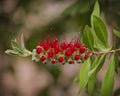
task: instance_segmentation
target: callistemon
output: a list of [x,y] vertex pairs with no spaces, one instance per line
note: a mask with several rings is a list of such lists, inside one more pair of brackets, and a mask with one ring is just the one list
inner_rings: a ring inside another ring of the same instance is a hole
[[37,57],[38,61],[40,61],[44,63],[51,62],[53,64],[59,63],[63,64],[67,63],[70,64],[74,64],[76,61],[77,63],[84,62],[91,54],[91,52],[85,45],[78,41],[72,41],[70,42],[64,41],[60,43],[59,44],[58,39],[56,36],[54,39],[50,40],[48,39],[43,42],[39,42],[37,46],[35,54],[36,54],[36,59]]

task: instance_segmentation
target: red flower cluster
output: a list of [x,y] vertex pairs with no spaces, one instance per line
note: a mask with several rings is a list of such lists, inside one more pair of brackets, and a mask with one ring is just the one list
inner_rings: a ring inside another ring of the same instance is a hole
[[50,40],[48,39],[43,42],[38,43],[36,50],[36,54],[39,56],[36,56],[40,58],[38,59],[44,63],[48,61],[49,61],[53,64],[56,64],[58,62],[63,64],[67,63],[71,64],[75,64],[74,63],[76,60],[77,62],[86,60],[90,55],[91,52],[90,51],[88,48],[79,42],[78,41],[70,42],[69,43],[64,41],[64,43],[63,41],[60,45],[57,38],[56,37],[52,40]]

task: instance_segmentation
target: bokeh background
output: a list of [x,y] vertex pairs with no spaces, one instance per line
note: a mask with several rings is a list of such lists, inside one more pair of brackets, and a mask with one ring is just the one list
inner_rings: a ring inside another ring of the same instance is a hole
[[[10,56],[4,53],[6,50],[11,48],[11,40],[15,38],[19,41],[21,33],[25,34],[24,35],[26,48],[32,51],[36,46],[39,41],[45,40],[48,36],[52,38],[56,36],[61,40],[70,40],[74,38],[80,38],[85,24],[90,25],[90,16],[93,9],[94,4],[96,0],[0,0],[0,96],[78,96],[78,90],[79,85],[76,83],[73,84],[72,81],[75,76],[78,75],[81,64],[75,64],[71,65],[67,64],[63,65],[55,64],[57,65],[47,64],[41,64],[31,61],[31,58],[26,58]],[[113,28],[120,29],[120,0],[99,0],[101,9],[101,16],[105,23],[107,27],[109,36],[109,43],[119,47],[119,39],[115,38],[111,32]],[[119,70],[115,77],[114,92],[114,96],[120,96],[120,75]],[[106,63],[97,77],[98,81],[98,85],[96,86],[96,95],[94,96],[99,96],[99,91],[98,90],[103,77],[106,70],[107,65]],[[79,96],[87,96],[87,92],[85,89]]]

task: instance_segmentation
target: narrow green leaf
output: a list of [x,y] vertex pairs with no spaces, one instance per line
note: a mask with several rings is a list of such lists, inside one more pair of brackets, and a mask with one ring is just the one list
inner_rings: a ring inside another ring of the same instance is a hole
[[83,32],[83,36],[82,40],[85,45],[87,45],[90,50],[93,51],[94,44],[94,40],[93,35],[90,28],[88,28],[90,27],[86,25]]
[[90,64],[91,62],[89,57],[83,64],[80,69],[79,78],[79,93],[85,88],[88,82],[89,77],[88,74],[88,73],[90,69]]
[[92,63],[91,68],[90,72],[89,70],[89,75],[88,88],[88,92],[89,96],[93,96],[94,91],[96,82],[96,75],[102,67],[104,63],[105,59],[105,54],[104,54],[101,56],[96,57]]
[[96,36],[94,36],[94,41],[95,39],[94,44],[95,42],[94,47],[94,48],[98,49],[105,52],[105,51],[109,51],[112,47],[105,48],[107,47],[103,45],[105,44],[104,43],[100,41],[98,37]]
[[115,71],[118,72],[119,62],[119,54],[117,52],[115,55]]
[[116,36],[120,38],[120,32],[114,29],[113,32]]
[[96,80],[96,73],[92,74],[89,78],[88,85],[88,92],[89,96],[93,96],[95,88]]
[[100,15],[100,9],[99,5],[98,0],[96,0],[96,3],[95,3],[93,11],[91,15],[91,23],[92,29],[94,25],[93,24],[93,16],[95,16],[99,17]]
[[89,72],[89,76],[90,76],[95,73],[99,72],[99,71],[102,67],[104,63],[106,55],[104,53],[102,56],[98,57],[97,56],[92,65],[92,68]]
[[[95,3],[93,11],[91,15],[91,24],[92,30],[91,28],[94,38],[94,48],[100,48],[102,49],[104,48],[100,45],[102,44],[98,42],[98,39],[94,31],[93,17],[94,16],[95,16],[99,17],[100,15],[100,9],[99,5],[98,0],[96,0],[96,3]],[[99,46],[100,47],[98,47],[98,46]]]
[[21,38],[21,43],[20,41],[22,50],[26,49],[25,48],[24,43],[24,38],[22,33]]
[[101,96],[112,96],[112,94],[114,82],[115,68],[115,59],[113,54],[110,59],[110,60],[107,71],[104,78],[102,85],[101,92]]
[[100,50],[104,51],[105,50],[109,50],[109,48],[106,49],[107,46],[108,48],[108,44],[104,44],[104,42],[100,41],[102,40],[98,38],[100,37],[96,35],[95,31],[94,26],[96,26],[96,24],[94,24],[94,19],[93,21],[94,17],[94,16],[99,17],[100,17],[100,9],[99,5],[98,0],[96,0],[96,1],[93,11],[91,15],[91,24],[92,30],[91,28],[94,38],[94,48],[100,49]]
[[97,37],[102,43],[103,45],[104,43],[103,47],[104,45],[107,49],[109,47],[108,44],[108,36],[105,24],[103,22],[99,17],[95,16],[93,16],[93,18],[94,30]]
[[101,56],[96,56],[98,57],[94,57],[96,58],[92,61],[91,66],[91,70],[97,65],[100,58],[99,57]]
[[11,55],[19,55],[19,53],[15,50],[6,50],[5,53]]
[[19,45],[16,40],[12,40],[11,42],[12,48],[22,54],[22,50],[20,46]]
[[24,49],[22,54],[19,56],[25,57],[29,56],[33,54],[32,52],[26,49]]
[[96,72],[99,72],[101,68],[102,68],[105,61],[106,55],[107,54],[103,54],[102,57],[101,55],[98,63],[98,66],[96,70]]
[[[93,61],[91,65],[91,71],[89,71],[89,76],[88,85],[87,89],[88,87],[88,92],[89,96],[93,96],[94,91],[96,82],[96,73],[97,73],[94,69],[97,65],[100,59],[99,57],[101,57],[99,56],[97,57],[93,60]],[[90,73],[93,69],[94,71],[91,75]]]
[[95,41],[94,47],[101,50],[104,49],[105,49],[105,48],[104,44],[100,41],[98,37],[95,35],[95,37],[94,35],[95,39],[94,43]]

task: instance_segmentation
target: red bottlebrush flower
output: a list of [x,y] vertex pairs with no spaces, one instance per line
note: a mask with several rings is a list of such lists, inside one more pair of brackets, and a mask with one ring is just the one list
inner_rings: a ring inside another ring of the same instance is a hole
[[85,54],[84,57],[85,60],[87,60],[89,56],[87,55],[89,54]]
[[46,57],[45,56],[41,56],[40,59],[41,61],[45,61],[46,59]]
[[80,55],[75,55],[74,58],[75,60],[79,60],[80,59]]
[[67,49],[67,43],[66,42],[62,42],[60,46],[63,50]]
[[52,59],[51,62],[52,64],[56,64],[56,60],[54,59]]
[[63,57],[59,57],[58,60],[61,64],[64,60],[64,58]]
[[[69,59],[67,60],[69,64],[73,64],[76,59],[77,63],[80,59],[81,61],[81,62],[87,59],[91,54],[91,51],[87,48],[88,47],[84,45],[84,47],[80,42],[76,41],[74,42],[72,41],[67,43],[66,41],[65,41],[60,44],[59,45],[58,40],[56,37],[52,40],[48,39],[43,42],[40,42],[37,47],[36,50],[36,54],[41,54],[39,53],[47,54],[47,56],[45,55],[40,56],[40,61],[44,62],[43,63],[49,60],[50,60],[51,63],[54,64],[57,62],[61,62],[59,63],[64,64],[65,62],[65,58]],[[84,60],[81,59],[81,53],[82,54],[85,53],[85,54],[86,55],[82,56],[84,59]],[[53,58],[56,57],[57,59],[57,60]],[[45,59],[50,58],[47,60]],[[73,58],[74,60],[71,59]],[[36,57],[37,59],[37,56]]]
[[49,51],[48,54],[48,58],[53,58],[54,54],[54,52],[53,51]]
[[84,48],[83,46],[79,48],[80,53],[84,53],[85,51],[85,46]]
[[36,53],[39,54],[43,51],[42,50],[39,46],[37,49],[36,47]]
[[72,51],[69,49],[65,51],[65,56],[69,57],[70,56],[72,55]]

